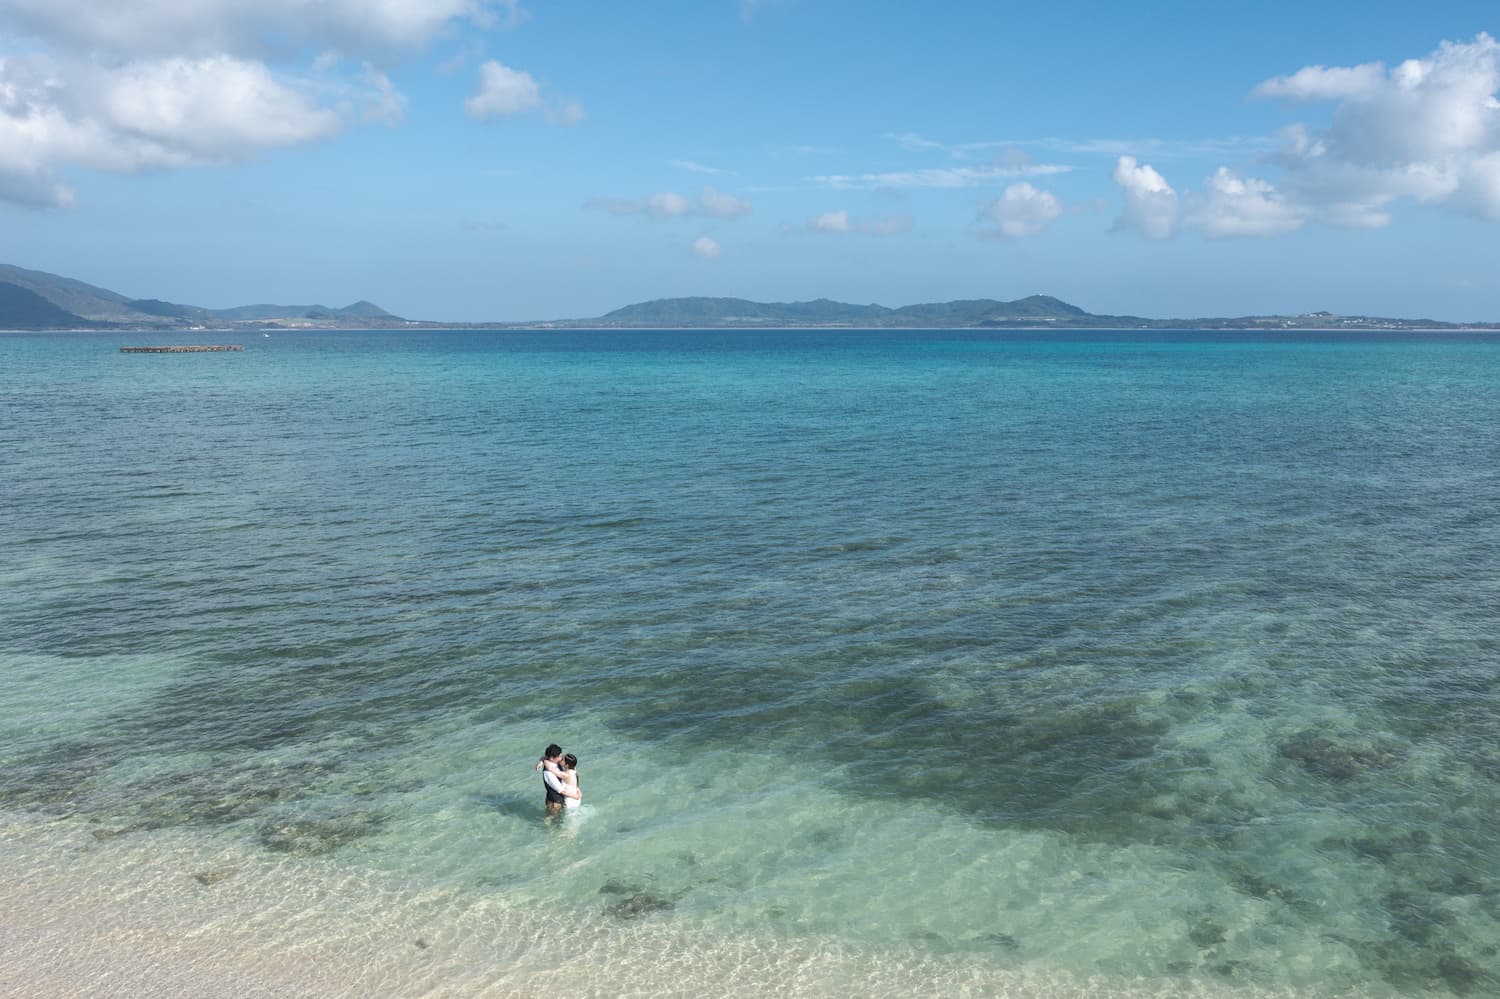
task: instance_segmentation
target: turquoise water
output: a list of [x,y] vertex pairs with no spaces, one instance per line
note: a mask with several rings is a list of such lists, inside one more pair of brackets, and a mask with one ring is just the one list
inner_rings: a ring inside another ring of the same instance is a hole
[[[335,957],[369,929],[351,910],[391,912],[389,951],[389,990],[524,994],[552,941],[514,929],[542,919],[608,949],[569,979],[579,994],[674,990],[905,993],[956,985],[973,993],[1497,994],[1500,958],[1500,337],[1076,333],[642,332],[258,335],[238,354],[120,355],[120,335],[8,335],[0,341],[0,792],[17,878],[66,884],[84,842],[100,859],[91,884],[170,919],[178,892],[243,894],[229,921],[240,949],[287,942],[245,914],[274,901],[309,949]],[[550,740],[579,755],[583,810],[546,825],[532,762]],[[248,887],[259,864],[292,882],[346,886],[338,905],[313,892],[301,907]],[[148,898],[108,874],[164,857]],[[191,881],[211,854],[225,873]]]

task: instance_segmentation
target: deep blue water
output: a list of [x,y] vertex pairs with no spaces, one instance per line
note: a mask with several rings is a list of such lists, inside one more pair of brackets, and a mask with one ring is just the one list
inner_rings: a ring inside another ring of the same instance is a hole
[[[1500,518],[1500,337],[1486,335],[795,332],[278,333],[234,354],[120,355],[121,341],[170,342],[174,335],[8,335],[0,339],[0,706],[0,806],[138,836],[186,828],[263,849],[462,886],[510,885],[519,904],[576,906],[584,919],[660,919],[799,942],[817,940],[1185,988],[1195,983],[1320,993],[1500,993]],[[529,765],[552,739],[580,753],[590,819],[569,847],[596,862],[585,886],[538,869],[530,844],[545,841]],[[429,822],[437,801],[462,802],[454,831]],[[661,906],[617,907],[618,886]],[[939,843],[944,868],[912,877]]]

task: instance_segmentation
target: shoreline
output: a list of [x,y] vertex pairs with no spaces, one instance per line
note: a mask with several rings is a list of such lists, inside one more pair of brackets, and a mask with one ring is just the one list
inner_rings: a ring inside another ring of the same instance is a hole
[[57,334],[123,335],[144,333],[178,335],[192,332],[313,334],[326,333],[472,333],[495,332],[562,333],[735,332],[819,332],[880,333],[961,332],[978,333],[1041,332],[1127,334],[1160,333],[1236,334],[1241,333],[1279,334],[1286,333],[1393,335],[1399,334],[1500,334],[1500,324],[1485,326],[1376,328],[1292,327],[1198,327],[1194,326],[1142,327],[1068,326],[1053,325],[989,327],[963,326],[881,327],[849,326],[619,326],[493,325],[437,325],[392,327],[271,327],[217,328],[197,330],[138,327],[105,330],[88,328],[0,329],[0,335]]
[[[723,996],[938,996],[972,994],[1079,999],[1086,996],[1149,997],[1267,996],[1282,993],[1169,982],[1074,980],[1033,967],[1004,968],[962,957],[939,958],[859,952],[829,941],[715,937],[675,921],[645,918],[577,928],[576,913],[542,913],[497,894],[465,896],[455,889],[402,885],[326,863],[238,850],[178,829],[100,838],[75,820],[13,815],[0,819],[0,842],[15,861],[0,882],[0,993],[32,997],[150,996],[238,999],[363,995],[516,996],[718,995]],[[559,926],[578,935],[560,950]]]

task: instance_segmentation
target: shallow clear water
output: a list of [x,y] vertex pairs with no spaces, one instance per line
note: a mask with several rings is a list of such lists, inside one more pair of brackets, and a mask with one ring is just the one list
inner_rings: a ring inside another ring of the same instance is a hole
[[[16,883],[67,889],[86,855],[100,896],[200,927],[191,899],[216,892],[236,949],[286,952],[287,940],[249,915],[272,904],[311,953],[351,953],[363,910],[389,912],[388,989],[525,993],[556,957],[542,923],[597,948],[569,979],[580,992],[681,989],[1038,992],[1494,993],[1500,990],[1500,520],[1500,338],[1481,335],[639,333],[274,334],[239,354],[120,355],[117,335],[11,335],[0,340],[0,801]],[[583,812],[546,826],[532,762],[550,740],[580,755]],[[343,885],[340,903],[310,888],[297,910],[286,883]]]

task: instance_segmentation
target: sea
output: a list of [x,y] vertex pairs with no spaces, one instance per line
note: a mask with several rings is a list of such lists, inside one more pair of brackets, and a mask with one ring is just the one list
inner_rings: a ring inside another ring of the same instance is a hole
[[[1500,994],[1500,342],[1484,332],[554,331],[6,334],[0,344],[0,994],[32,996],[1479,996]],[[583,806],[549,819],[535,762],[549,742],[577,755]],[[119,345],[191,343],[218,337],[245,344],[237,353],[124,354]]]

